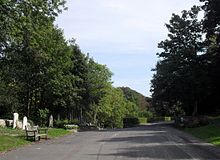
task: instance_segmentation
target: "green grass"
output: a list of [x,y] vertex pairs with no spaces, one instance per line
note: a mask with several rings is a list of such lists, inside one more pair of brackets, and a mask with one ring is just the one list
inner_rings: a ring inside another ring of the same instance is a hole
[[[25,131],[16,129],[8,128],[5,127],[5,128],[0,127],[0,152],[8,151],[8,150],[19,147],[24,145],[32,143],[30,142],[32,141],[27,141],[25,138]],[[62,129],[50,128],[48,132],[48,138],[52,138],[61,136],[72,133],[68,130]]]
[[0,138],[0,152],[6,151],[12,149],[12,148],[16,148],[20,146],[22,146],[26,144],[29,144],[30,142],[25,140],[24,137],[15,136],[1,135]]
[[220,121],[220,117],[214,117],[216,118],[212,118],[213,122],[213,124],[211,124],[204,126],[193,128],[185,128],[184,130],[189,133],[209,143],[211,143],[220,147],[220,127],[219,123]]
[[48,132],[48,137],[51,138],[57,137],[69,134],[71,133],[71,131],[59,128],[50,128]]
[[24,133],[25,135],[24,131],[10,128],[1,128],[0,126],[0,152],[6,151],[11,149],[14,148],[27,144],[31,143],[30,142],[25,140]]

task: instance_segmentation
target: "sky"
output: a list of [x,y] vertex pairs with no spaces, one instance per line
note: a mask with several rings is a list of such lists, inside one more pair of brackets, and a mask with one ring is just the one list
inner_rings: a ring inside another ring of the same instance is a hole
[[200,5],[199,0],[67,0],[66,6],[68,7],[68,10],[59,15],[55,23],[61,28],[63,29],[66,39],[70,39],[74,38],[82,51],[85,54],[89,53],[90,57],[100,64],[105,64],[113,73],[112,81],[114,87],[129,87],[146,96],[151,96],[150,89],[150,82],[154,72],[151,71],[155,66],[158,59],[156,53],[162,51],[157,48],[157,44],[161,41],[167,39],[167,30],[164,23],[168,23],[171,17],[172,13],[180,14],[182,10],[189,10],[194,5]]

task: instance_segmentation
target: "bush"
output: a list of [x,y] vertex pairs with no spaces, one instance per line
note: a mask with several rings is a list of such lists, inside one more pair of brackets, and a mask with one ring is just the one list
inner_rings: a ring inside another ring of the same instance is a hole
[[64,128],[67,129],[78,129],[80,127],[78,125],[72,124],[64,124]]
[[140,117],[138,118],[140,123],[147,123],[147,118],[143,117]]
[[46,108],[44,109],[39,109],[38,112],[40,119],[40,126],[46,127],[45,126],[47,125],[48,121],[49,110]]
[[140,124],[139,119],[136,117],[127,117],[129,118],[124,118],[123,120],[123,124],[124,128],[137,126],[138,125]]
[[192,128],[201,126],[208,125],[210,123],[210,119],[206,116],[187,116],[180,118],[181,117],[177,117],[175,121],[175,123],[177,126],[186,127]]
[[171,121],[171,117],[164,117],[164,120],[167,122]]
[[68,120],[55,120],[54,123],[54,127],[60,128],[64,128],[65,127],[63,126],[68,124]]
[[165,120],[165,118],[163,117],[153,117],[151,118],[150,118],[148,122],[160,122]]
[[74,124],[79,125],[80,123],[78,119],[72,119],[74,120],[69,120],[68,123],[70,124]]
[[[54,123],[54,127],[59,128],[70,129],[76,129],[74,127],[72,128],[70,127],[73,126],[78,126],[79,125],[79,121],[77,119],[71,120],[66,120],[68,119],[64,120],[55,120]],[[69,126],[70,128],[68,128]]]

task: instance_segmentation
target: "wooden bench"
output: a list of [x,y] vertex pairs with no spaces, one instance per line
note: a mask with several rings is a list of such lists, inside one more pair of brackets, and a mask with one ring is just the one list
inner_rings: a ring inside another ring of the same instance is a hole
[[28,128],[26,125],[25,128],[26,138],[27,140],[32,139],[34,139],[34,141],[39,140],[43,137],[46,139],[47,139],[48,128],[38,128],[40,127]]

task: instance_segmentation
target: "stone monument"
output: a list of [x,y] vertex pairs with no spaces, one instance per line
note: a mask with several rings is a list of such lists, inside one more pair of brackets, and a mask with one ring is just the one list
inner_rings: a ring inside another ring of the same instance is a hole
[[23,118],[22,129],[25,130],[25,126],[27,126],[27,117],[25,115]]
[[17,113],[13,113],[13,128],[16,128],[18,119],[19,118],[19,114]]
[[54,116],[50,115],[49,120],[49,127],[53,127],[53,117]]

